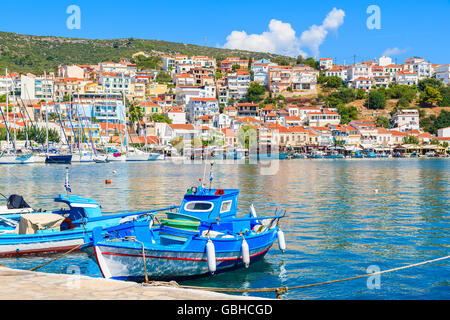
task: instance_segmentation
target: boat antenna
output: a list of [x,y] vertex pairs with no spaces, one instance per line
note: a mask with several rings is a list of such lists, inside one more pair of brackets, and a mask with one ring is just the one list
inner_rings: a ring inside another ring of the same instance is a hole
[[66,190],[67,195],[68,197],[70,192],[71,194],[71,189],[69,179],[69,167],[66,167],[66,173],[65,184],[64,186]]
[[210,182],[210,186],[209,189],[211,190],[212,183],[213,179],[213,173],[214,159],[211,163],[210,172],[210,180],[209,178]]

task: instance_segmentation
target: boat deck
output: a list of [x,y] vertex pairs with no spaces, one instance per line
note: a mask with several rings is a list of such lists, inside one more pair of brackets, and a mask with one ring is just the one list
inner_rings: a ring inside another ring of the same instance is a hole
[[261,298],[239,296],[196,290],[167,287],[159,287],[144,286],[138,283],[87,277],[87,276],[59,274],[52,274],[12,269],[0,265],[0,300],[115,300],[253,300]]

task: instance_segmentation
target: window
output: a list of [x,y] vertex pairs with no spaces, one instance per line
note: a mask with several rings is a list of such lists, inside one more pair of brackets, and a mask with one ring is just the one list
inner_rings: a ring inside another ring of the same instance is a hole
[[222,205],[220,213],[229,212],[231,210],[232,200],[228,200],[230,201],[224,201],[222,204]]
[[208,212],[212,210],[214,206],[213,203],[209,202],[208,202],[195,201],[186,203],[184,208],[186,211],[197,212]]

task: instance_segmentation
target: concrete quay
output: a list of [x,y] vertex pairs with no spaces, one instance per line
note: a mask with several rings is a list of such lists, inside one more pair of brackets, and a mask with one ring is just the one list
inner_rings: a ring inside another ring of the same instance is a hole
[[88,277],[88,276],[61,274],[53,274],[12,269],[0,265],[0,300],[258,300],[258,298],[241,296],[229,295],[206,291],[157,286],[144,286],[139,283]]

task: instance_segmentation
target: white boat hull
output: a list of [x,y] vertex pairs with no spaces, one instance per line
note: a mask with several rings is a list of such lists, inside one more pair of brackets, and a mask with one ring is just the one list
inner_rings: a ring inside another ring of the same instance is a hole
[[[184,252],[145,250],[146,272],[144,266],[144,260],[142,252],[142,248],[130,249],[132,248],[121,248],[98,245],[90,248],[88,254],[96,259],[104,278],[123,280],[130,280],[144,278],[147,270],[148,279],[174,279],[179,278],[206,275],[210,273],[209,270],[206,252]],[[220,271],[234,268],[242,264],[242,255],[240,251],[232,252],[216,253],[217,271]],[[265,255],[272,245],[272,243],[262,248],[255,249],[250,251],[250,258],[254,260],[261,258]]]
[[0,164],[23,164],[34,163],[34,156],[14,155],[4,155],[0,157]]
[[0,215],[18,214],[27,213],[32,213],[34,210],[31,208],[12,209],[8,209],[7,206],[0,206]]
[[66,251],[84,243],[84,239],[75,239],[71,240],[51,241],[36,242],[20,244],[16,244],[0,245],[0,256],[5,256],[29,254],[33,254],[53,252]]

